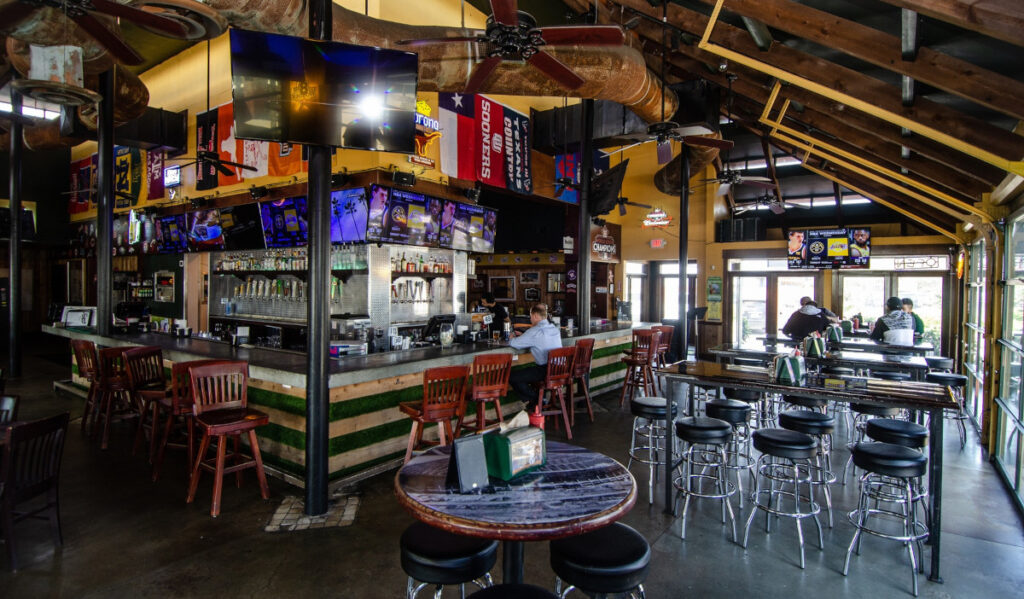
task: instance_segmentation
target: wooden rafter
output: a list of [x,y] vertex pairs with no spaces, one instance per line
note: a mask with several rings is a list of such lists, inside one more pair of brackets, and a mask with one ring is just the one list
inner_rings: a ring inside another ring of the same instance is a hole
[[[725,0],[724,9],[762,21],[768,25],[802,38],[840,51],[867,62],[909,77],[1019,119],[1024,119],[1024,104],[1020,100],[1024,95],[1024,82],[995,73],[942,53],[923,47],[918,48],[916,60],[909,61],[901,59],[901,39],[878,30],[790,0]],[[714,0],[700,0],[707,4],[715,5]]]
[[914,11],[926,16],[1017,45],[1024,46],[1024,4],[1018,0],[881,0],[889,4]]

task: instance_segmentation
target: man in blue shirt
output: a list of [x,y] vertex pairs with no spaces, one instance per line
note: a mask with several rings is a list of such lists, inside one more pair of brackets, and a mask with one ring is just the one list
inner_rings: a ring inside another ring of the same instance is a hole
[[546,375],[547,354],[551,350],[563,347],[559,329],[547,320],[547,307],[543,304],[537,304],[531,308],[530,315],[532,327],[510,340],[509,346],[516,349],[528,349],[534,358],[535,364],[522,368],[513,370],[510,376],[510,384],[527,404],[527,409],[532,411],[536,407],[537,399],[537,393],[530,387],[530,383],[543,381]]

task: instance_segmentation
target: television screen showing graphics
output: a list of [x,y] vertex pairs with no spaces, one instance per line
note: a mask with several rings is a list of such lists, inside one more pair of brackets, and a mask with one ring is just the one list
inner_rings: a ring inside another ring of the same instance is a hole
[[165,188],[171,188],[181,186],[181,170],[180,166],[169,166],[164,169],[163,180],[163,184]]
[[378,242],[387,240],[384,231],[385,216],[388,210],[390,190],[389,188],[376,185],[371,185],[366,236],[366,240]]
[[[395,243],[422,246],[436,246],[438,236],[434,229],[432,221],[431,202],[423,195],[399,189],[392,189],[387,211],[384,216],[385,222],[383,240]],[[438,199],[432,201],[440,208]]]
[[837,229],[829,229],[791,230],[787,236],[787,264],[790,269],[859,269],[870,268],[870,228]]
[[158,253],[165,254],[178,254],[188,252],[186,221],[186,217],[183,213],[179,215],[163,216],[158,218],[156,230],[156,241]]
[[231,29],[230,34],[233,106],[236,138],[323,145],[414,154],[418,57],[416,53],[236,29]]
[[266,248],[278,248],[297,247],[306,245],[308,232],[307,217],[307,206],[305,196],[262,202],[260,206],[260,211]]
[[225,246],[224,232],[221,223],[220,211],[216,209],[205,209],[192,212],[188,214],[188,246],[190,251],[201,251],[222,250]]
[[236,206],[220,208],[220,222],[223,232],[225,250],[242,250],[263,249],[265,244],[259,207],[257,204],[250,203]]
[[443,248],[452,249],[455,230],[455,224],[459,203],[444,199],[441,213],[439,231],[439,245]]
[[367,235],[368,209],[367,192],[365,187],[334,191],[331,195],[331,241],[336,244],[366,241]]

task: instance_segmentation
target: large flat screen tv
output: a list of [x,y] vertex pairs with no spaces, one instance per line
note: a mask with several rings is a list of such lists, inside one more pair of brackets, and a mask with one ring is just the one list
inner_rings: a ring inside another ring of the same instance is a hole
[[220,208],[220,222],[223,230],[225,250],[244,250],[263,249],[265,244],[259,207],[256,203]]
[[384,223],[389,204],[390,189],[377,185],[371,185],[369,189],[370,197],[368,210],[367,241],[386,241],[386,237],[384,234]]
[[225,240],[219,209],[204,209],[188,213],[188,246],[190,251],[200,251],[223,250],[225,246]]
[[359,188],[332,191],[331,196],[331,243],[349,243],[366,241],[368,210],[367,192],[366,188]]
[[280,248],[306,246],[308,231],[306,197],[295,197],[263,202],[260,205],[261,218],[266,248]]
[[187,238],[186,217],[183,213],[179,215],[165,216],[159,217],[156,224],[156,237],[158,253],[165,254],[178,254],[188,252]]
[[299,143],[407,153],[415,152],[415,111],[419,56],[414,53],[250,31],[231,29],[230,36],[235,132],[236,138]]
[[815,229],[790,230],[788,233],[787,262],[789,269],[867,269],[870,265],[871,233],[869,227],[859,228]]
[[496,228],[496,211],[479,205],[466,204],[455,202],[446,202],[442,216],[441,235],[441,247],[459,250],[486,253],[493,253]]
[[382,240],[391,243],[424,246],[437,246],[438,232],[434,229],[431,208],[432,204],[440,214],[440,201],[435,199],[429,200],[423,195],[399,189],[391,189],[388,207],[383,217]]

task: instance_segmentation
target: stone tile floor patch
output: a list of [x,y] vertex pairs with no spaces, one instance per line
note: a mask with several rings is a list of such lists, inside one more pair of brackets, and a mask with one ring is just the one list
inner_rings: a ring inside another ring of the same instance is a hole
[[292,496],[286,497],[271,518],[269,522],[264,528],[265,532],[286,532],[348,526],[353,523],[359,506],[359,496],[337,493],[329,500],[327,512],[323,515],[307,516],[304,512],[304,501],[302,497]]

